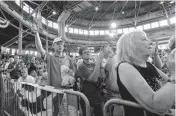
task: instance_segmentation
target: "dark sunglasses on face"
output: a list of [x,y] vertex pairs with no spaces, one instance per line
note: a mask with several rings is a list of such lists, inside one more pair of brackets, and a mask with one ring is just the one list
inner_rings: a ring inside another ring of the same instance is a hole
[[82,52],[84,53],[82,54],[89,54],[91,52],[87,50]]

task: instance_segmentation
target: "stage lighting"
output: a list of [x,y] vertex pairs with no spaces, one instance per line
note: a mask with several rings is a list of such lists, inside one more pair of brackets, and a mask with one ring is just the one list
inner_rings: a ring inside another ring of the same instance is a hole
[[118,25],[114,22],[111,23],[111,28],[116,28],[117,26]]
[[98,11],[100,9],[97,7],[95,7],[95,10]]
[[56,13],[56,11],[53,11],[52,14],[55,15]]

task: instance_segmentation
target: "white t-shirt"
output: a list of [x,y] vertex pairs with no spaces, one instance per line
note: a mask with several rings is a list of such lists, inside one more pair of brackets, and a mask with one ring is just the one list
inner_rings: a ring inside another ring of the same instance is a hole
[[27,79],[23,79],[21,76],[18,80],[18,82],[24,82],[31,83],[35,83],[35,78],[29,75],[25,78]]
[[[35,81],[35,78],[29,75],[25,78],[27,79],[23,79],[21,76],[18,80],[18,82],[22,82],[33,83],[34,85]],[[15,90],[22,90],[22,85],[21,84],[17,84],[15,88],[18,88]]]

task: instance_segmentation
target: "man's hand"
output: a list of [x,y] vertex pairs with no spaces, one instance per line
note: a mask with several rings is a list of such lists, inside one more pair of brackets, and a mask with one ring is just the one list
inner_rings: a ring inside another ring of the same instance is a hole
[[99,61],[101,62],[104,56],[103,52],[100,52],[98,56],[97,54],[96,61],[96,62]]
[[156,56],[158,53],[158,41],[156,39],[155,44],[154,51],[153,55]]
[[38,28],[36,24],[34,24],[32,25],[32,29],[34,32],[38,32]]
[[174,49],[173,49],[169,55],[167,63],[167,65],[169,69],[169,70],[174,71],[175,69],[175,62],[176,54],[175,56],[176,48]]

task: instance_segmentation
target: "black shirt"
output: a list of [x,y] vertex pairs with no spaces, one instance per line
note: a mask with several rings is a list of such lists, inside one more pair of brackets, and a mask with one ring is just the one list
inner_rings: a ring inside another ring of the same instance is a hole
[[[9,64],[8,69],[13,69],[14,68],[14,70],[10,72],[10,75],[12,79],[18,79],[21,75],[20,69],[21,68],[19,63],[15,63],[15,62],[12,63],[11,64]],[[15,67],[15,68],[14,67]]]
[[[139,72],[146,81],[150,87],[151,87],[153,91],[158,91],[156,90],[160,89],[160,85],[157,80],[157,79],[161,79],[157,71],[153,65],[148,62],[147,61],[147,66],[146,68],[138,66],[133,65]],[[128,91],[125,86],[124,86],[120,80],[119,73],[118,74],[118,69],[120,64],[119,64],[116,71],[117,71],[117,83],[119,87],[119,91],[121,95],[122,99],[130,101],[137,103],[138,103],[135,99]],[[124,105],[125,116],[144,116],[144,111],[142,109],[136,108],[125,106]],[[159,116],[158,114],[154,114],[148,111],[147,112],[147,116]]]

